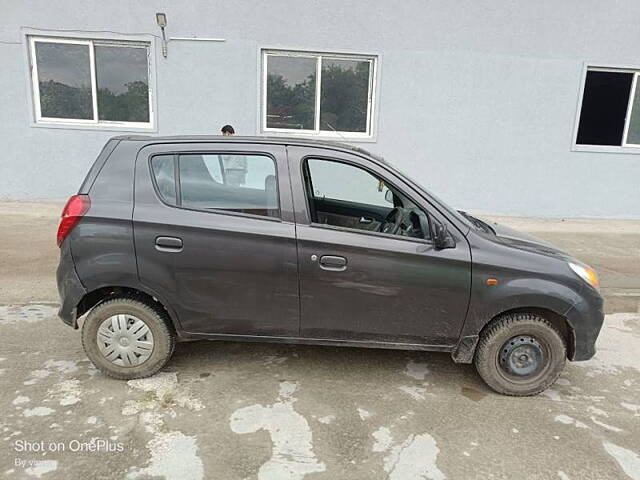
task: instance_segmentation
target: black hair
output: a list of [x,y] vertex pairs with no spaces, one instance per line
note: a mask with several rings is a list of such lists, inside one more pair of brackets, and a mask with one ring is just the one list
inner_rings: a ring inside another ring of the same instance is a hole
[[221,131],[223,134],[226,133],[235,134],[235,131],[232,125],[227,124],[222,127]]

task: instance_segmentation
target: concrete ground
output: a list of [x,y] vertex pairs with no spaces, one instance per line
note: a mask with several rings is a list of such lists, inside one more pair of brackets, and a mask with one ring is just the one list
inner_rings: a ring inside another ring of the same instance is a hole
[[594,360],[568,365],[556,386],[534,398],[509,398],[492,393],[482,382],[471,365],[454,365],[447,354],[328,347],[206,342],[179,344],[170,363],[161,373],[149,379],[127,382],[108,379],[93,368],[82,351],[79,333],[65,326],[55,317],[57,297],[54,274],[58,256],[54,240],[61,204],[0,203],[1,240],[0,245],[0,436],[0,471],[8,478],[94,478],[240,479],[363,478],[419,479],[554,478],[587,479],[640,478],[640,222],[503,218],[498,221],[546,238],[599,270],[608,315]]

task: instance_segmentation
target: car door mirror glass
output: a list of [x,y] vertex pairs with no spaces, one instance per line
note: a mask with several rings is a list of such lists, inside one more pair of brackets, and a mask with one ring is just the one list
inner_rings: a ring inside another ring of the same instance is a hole
[[385,197],[384,197],[387,202],[393,205],[394,201],[394,197],[393,193],[388,187],[385,193]]
[[438,220],[432,218],[430,224],[431,236],[433,240],[435,248],[439,250],[447,248],[451,248],[455,247],[455,242],[449,233],[447,225],[438,221]]

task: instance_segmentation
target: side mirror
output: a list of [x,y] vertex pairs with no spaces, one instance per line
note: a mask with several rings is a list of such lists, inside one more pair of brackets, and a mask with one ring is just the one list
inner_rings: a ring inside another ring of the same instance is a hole
[[386,189],[388,190],[385,193],[385,199],[388,203],[393,204],[394,202],[394,197],[393,193],[390,189]]
[[441,223],[432,217],[431,218],[430,226],[431,228],[431,236],[433,240],[435,248],[438,250],[455,247],[455,242],[451,235],[449,234],[448,229],[446,224]]

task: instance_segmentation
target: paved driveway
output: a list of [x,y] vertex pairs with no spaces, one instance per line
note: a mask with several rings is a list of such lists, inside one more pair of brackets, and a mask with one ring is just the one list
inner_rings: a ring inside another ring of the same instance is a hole
[[59,205],[0,204],[0,217],[8,237],[0,248],[0,428],[3,440],[0,449],[0,470],[9,478],[95,478],[240,479],[363,478],[420,479],[501,478],[640,479],[640,292],[640,227],[637,223],[559,222],[507,219],[509,223],[532,230],[594,265],[601,272],[608,313],[597,356],[589,362],[570,364],[554,387],[538,397],[517,399],[498,395],[486,388],[471,365],[454,365],[448,355],[384,350],[215,342],[180,343],[166,369],[152,378],[127,382],[109,379],[94,369],[82,351],[78,333],[57,320],[53,277],[56,249],[52,244]]

